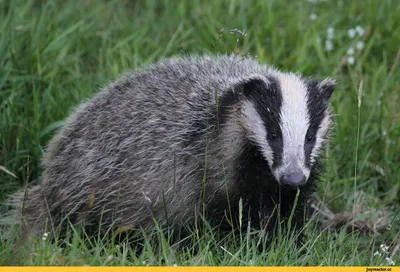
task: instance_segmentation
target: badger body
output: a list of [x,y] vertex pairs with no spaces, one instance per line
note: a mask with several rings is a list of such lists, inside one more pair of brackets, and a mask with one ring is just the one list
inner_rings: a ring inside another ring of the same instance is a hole
[[294,209],[294,221],[298,227],[302,227],[304,205],[314,189],[319,173],[319,154],[327,137],[331,121],[328,101],[335,84],[328,79],[322,81],[306,79],[297,74],[281,72],[273,68],[262,65],[250,58],[231,55],[227,56],[192,56],[167,59],[126,75],[104,88],[91,99],[78,107],[51,141],[43,161],[43,183],[15,195],[12,202],[22,205],[22,220],[26,229],[40,233],[56,228],[62,230],[69,224],[82,224],[90,233],[103,232],[123,226],[129,229],[152,230],[155,221],[164,228],[178,229],[193,224],[201,213],[214,226],[238,226],[239,217],[258,228],[266,221],[274,222],[279,212],[283,221],[290,216],[299,189],[297,204]]

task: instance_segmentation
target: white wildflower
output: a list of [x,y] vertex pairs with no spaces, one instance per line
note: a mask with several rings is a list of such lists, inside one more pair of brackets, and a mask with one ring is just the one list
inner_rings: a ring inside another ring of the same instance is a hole
[[353,29],[349,29],[348,32],[348,37],[350,38],[354,38],[356,34],[356,31]]
[[327,30],[327,38],[330,40],[334,38],[334,29],[333,27],[329,27]]
[[358,41],[355,46],[357,50],[362,50],[364,46],[364,43],[362,41]]
[[45,241],[47,240],[48,234],[46,231],[44,234],[43,232],[42,240]]
[[375,251],[377,252],[374,252],[373,256],[382,256],[382,255],[379,251]]
[[381,244],[380,247],[382,251],[383,252],[387,254],[388,254],[388,252],[389,246],[388,246],[385,244]]
[[355,30],[360,37],[362,37],[363,36],[365,32],[363,28],[359,26],[358,25],[355,29]]
[[351,46],[347,51],[347,55],[352,56],[350,55],[354,55],[354,50]]
[[174,267],[175,267],[179,266],[176,264],[171,265]]
[[347,62],[349,65],[353,65],[355,62],[355,60],[353,56],[350,56],[347,58]]
[[317,19],[317,15],[315,13],[311,13],[313,14],[310,14],[309,19],[313,21]]
[[385,259],[388,263],[388,265],[394,266],[395,264],[395,263],[391,258],[387,257]]
[[326,40],[325,45],[326,52],[327,51],[329,52],[333,50],[333,45],[331,41],[330,40]]

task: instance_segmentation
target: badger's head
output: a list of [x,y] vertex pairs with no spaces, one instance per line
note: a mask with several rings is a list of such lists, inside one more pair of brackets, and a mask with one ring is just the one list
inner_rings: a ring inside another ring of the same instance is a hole
[[271,172],[277,181],[282,184],[297,187],[305,184],[310,176],[310,172],[318,159],[319,155],[327,136],[331,122],[331,116],[328,101],[335,87],[334,81],[327,79],[320,81],[308,79],[304,79],[298,75],[273,71],[268,72],[268,76],[260,75],[249,76],[237,82],[232,89],[231,98],[236,97],[234,104],[239,105],[240,122],[245,131],[247,139],[258,148]]

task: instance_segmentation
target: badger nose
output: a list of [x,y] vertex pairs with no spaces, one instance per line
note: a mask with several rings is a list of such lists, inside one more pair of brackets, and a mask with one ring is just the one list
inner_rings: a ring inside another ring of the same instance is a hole
[[296,187],[305,184],[306,180],[306,177],[301,173],[293,173],[289,174],[284,174],[281,179],[281,183],[291,186]]

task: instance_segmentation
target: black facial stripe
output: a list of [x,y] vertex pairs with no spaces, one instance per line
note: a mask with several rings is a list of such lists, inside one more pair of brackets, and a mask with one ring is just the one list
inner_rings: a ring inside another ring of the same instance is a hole
[[279,125],[281,121],[280,116],[280,112],[283,100],[280,86],[278,81],[273,77],[268,77],[267,80],[269,81],[267,89],[263,88],[255,88],[248,93],[248,99],[253,102],[256,110],[264,123],[267,134],[276,133],[277,138],[274,140],[267,135],[267,140],[273,152],[274,159],[273,162],[273,169],[281,164],[283,149],[283,141],[282,132]]
[[[272,167],[274,168],[280,165],[282,160],[283,146],[283,142],[282,133],[280,127],[280,112],[283,98],[282,97],[281,88],[277,79],[273,77],[268,77],[266,83],[264,80],[255,78],[244,82],[240,82],[235,86],[233,86],[231,91],[224,94],[219,100],[218,116],[219,124],[224,124],[227,119],[228,118],[233,106],[243,99],[247,99],[252,103],[263,122],[267,133],[267,140],[272,150],[274,158]],[[271,133],[276,133],[276,139],[274,140],[269,137]]]
[[276,141],[271,140],[267,134],[267,140],[273,152],[274,159],[272,167],[276,167],[281,164],[283,149],[282,133],[280,127],[280,111],[282,104],[282,98],[281,89],[277,80],[273,77],[268,77],[266,83],[264,80],[255,78],[243,82],[239,82],[236,86],[233,86],[231,91],[227,92],[219,99],[218,116],[219,124],[224,124],[228,117],[232,109],[232,107],[243,99],[249,100],[254,106],[261,119],[263,120],[267,133],[276,133]]
[[[318,81],[314,80],[311,80],[306,83],[307,85],[307,107],[309,116],[309,120],[310,124],[306,137],[309,133],[313,135],[315,139],[320,125],[326,115],[326,111],[328,107],[328,100],[318,88]],[[307,143],[305,138],[304,150],[305,148],[305,163],[307,167],[310,167],[311,161],[311,154],[313,149],[315,145],[315,140],[311,143]]]

